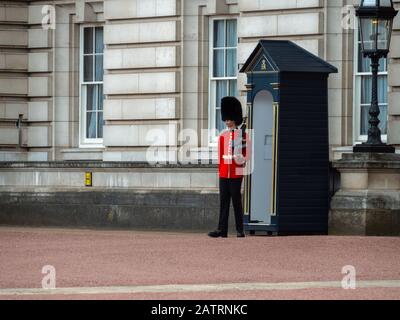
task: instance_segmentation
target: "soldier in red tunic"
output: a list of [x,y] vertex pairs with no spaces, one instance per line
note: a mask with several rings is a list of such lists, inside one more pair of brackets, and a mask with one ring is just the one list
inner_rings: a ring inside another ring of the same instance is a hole
[[228,222],[230,201],[232,200],[235,216],[237,237],[245,237],[243,226],[243,211],[241,193],[241,186],[245,169],[245,165],[249,152],[247,147],[249,143],[247,135],[242,125],[243,121],[241,102],[233,97],[224,97],[221,102],[221,109],[222,119],[225,123],[227,127],[220,135],[218,141],[219,169],[220,210],[218,229],[207,234],[211,237],[227,237],[228,231]]

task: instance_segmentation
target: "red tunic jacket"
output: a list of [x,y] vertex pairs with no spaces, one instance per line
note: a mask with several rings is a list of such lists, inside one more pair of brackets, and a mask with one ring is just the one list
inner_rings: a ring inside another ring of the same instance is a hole
[[245,139],[243,140],[242,130],[238,129],[233,130],[225,129],[220,135],[218,141],[219,169],[219,178],[239,178],[243,177],[245,170],[245,164],[250,154],[249,149],[249,141],[247,133],[245,135]]

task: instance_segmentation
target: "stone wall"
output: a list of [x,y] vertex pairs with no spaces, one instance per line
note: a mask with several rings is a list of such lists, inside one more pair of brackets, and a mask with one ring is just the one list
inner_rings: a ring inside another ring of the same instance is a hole
[[339,235],[361,235],[384,236],[400,236],[400,155],[396,154],[381,154],[355,153],[343,155],[343,159],[334,162],[333,165],[341,174],[341,184],[340,188],[333,197],[331,203],[331,209],[329,217],[329,233]]
[[[106,149],[103,154],[103,160],[127,160],[146,161],[146,149],[152,142],[148,138],[148,134],[152,131],[165,134],[166,139],[152,145],[158,146],[177,146],[178,132],[180,126],[179,119],[181,104],[181,63],[180,59],[181,23],[181,0],[135,0],[131,1],[121,0],[105,0],[104,5],[105,29],[105,66],[104,91],[106,98],[104,107],[106,124],[104,128],[104,145]],[[177,156],[163,149],[158,153],[161,161],[175,160]]]
[[[281,1],[253,0],[57,0],[53,1],[1,1],[0,9],[0,161],[102,160],[107,161],[145,161],[148,157],[148,147],[160,133],[165,133],[165,139],[154,142],[151,160],[176,161],[187,153],[192,158],[215,158],[215,148],[209,145],[207,137],[201,136],[201,130],[209,127],[209,27],[213,17],[238,18],[238,63],[240,67],[260,39],[289,39],[336,66],[340,72],[329,77],[329,126],[331,148],[350,148],[353,143],[353,80],[354,30],[342,27],[343,6],[357,4],[357,0],[287,0]],[[80,144],[79,58],[80,25],[104,25],[105,48],[104,57],[105,122],[103,146],[92,147]],[[400,14],[395,19],[389,68],[389,143],[398,144],[400,118],[398,99],[400,95],[399,73]],[[42,29],[44,5],[54,5],[56,16],[55,29]],[[178,133],[192,128],[198,134],[184,150],[180,148],[184,140]],[[245,74],[238,74],[238,87],[243,105],[245,105]],[[333,151],[330,158],[340,157],[341,151]],[[22,114],[20,129],[14,125]],[[394,1],[399,9],[400,1]]]
[[0,161],[5,159],[14,160],[28,160],[24,151],[28,143],[28,129],[25,125],[17,128],[16,123],[19,117],[24,121],[28,121],[28,92],[29,88],[28,75],[28,49],[29,41],[27,24],[28,20],[28,8],[27,1],[1,1],[0,6],[0,149]]
[[[183,230],[212,230],[217,227],[219,208],[217,168],[211,165],[189,165],[185,166],[167,165],[150,165],[146,163],[62,161],[63,162],[3,162],[0,167],[0,225],[11,225],[109,228]],[[85,186],[85,172],[92,172],[92,187]],[[230,228],[234,229],[233,211],[231,207]]]
[[[197,137],[189,142],[190,158],[209,158],[215,150],[200,131],[209,127],[209,28],[212,17],[233,17],[238,19],[238,65],[243,64],[259,39],[289,39],[338,67],[339,73],[329,78],[329,117],[331,146],[350,146],[353,141],[353,31],[343,29],[341,23],[343,6],[356,4],[356,0],[309,0],[305,1],[289,0],[282,1],[212,0],[72,0],[64,1],[2,1],[0,19],[11,27],[2,27],[0,63],[1,76],[0,129],[2,133],[0,143],[4,152],[0,152],[0,160],[80,160],[145,161],[147,146],[152,143],[147,134],[153,131],[166,133],[165,146],[171,146],[167,149],[157,145],[159,160],[178,160],[180,147],[185,139],[179,136],[180,130],[195,130]],[[80,143],[79,61],[80,28],[82,24],[103,25],[105,41],[104,64],[104,113],[105,121],[103,146],[94,148]],[[392,59],[389,81],[393,91],[389,95],[391,115],[389,130],[396,140],[396,59]],[[54,5],[56,16],[55,29],[42,29],[43,5]],[[238,74],[238,86],[241,100],[245,105],[245,74]],[[23,114],[21,134],[14,124],[19,114]],[[393,35],[393,58],[397,52],[397,31]]]
[[[103,228],[140,230],[163,230],[208,231],[215,230],[218,224],[219,206],[218,194],[210,192],[159,190],[134,191],[118,190],[106,191],[97,191],[29,192],[0,192],[0,204],[2,208],[0,212],[0,225],[7,225],[48,227]],[[230,229],[235,230],[232,207],[229,225]]]
[[[33,191],[46,189],[50,190],[61,189],[66,190],[83,189],[87,190],[106,189],[111,190],[115,188],[119,189],[124,188],[141,190],[150,189],[193,190],[214,192],[218,190],[218,182],[217,169],[215,165],[204,165],[200,164],[186,165],[167,165],[132,162],[108,162],[86,161],[62,161],[58,162],[1,162],[0,167],[0,191],[23,190]],[[92,187],[85,187],[85,172],[92,172]]]

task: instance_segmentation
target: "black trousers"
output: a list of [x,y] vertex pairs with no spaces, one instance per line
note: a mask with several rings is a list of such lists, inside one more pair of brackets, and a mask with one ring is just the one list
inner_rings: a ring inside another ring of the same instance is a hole
[[220,204],[220,210],[218,230],[220,230],[222,234],[227,234],[228,230],[228,223],[230,202],[232,198],[232,202],[234,210],[236,226],[236,231],[242,233],[243,231],[243,211],[241,195],[241,188],[242,178],[235,178],[231,179],[223,178],[219,178]]

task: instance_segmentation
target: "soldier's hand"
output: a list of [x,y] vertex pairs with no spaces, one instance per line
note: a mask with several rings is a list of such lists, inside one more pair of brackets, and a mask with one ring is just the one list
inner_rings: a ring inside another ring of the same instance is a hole
[[239,155],[234,155],[234,159],[237,164],[241,165],[245,163],[245,159],[242,154],[237,154]]

